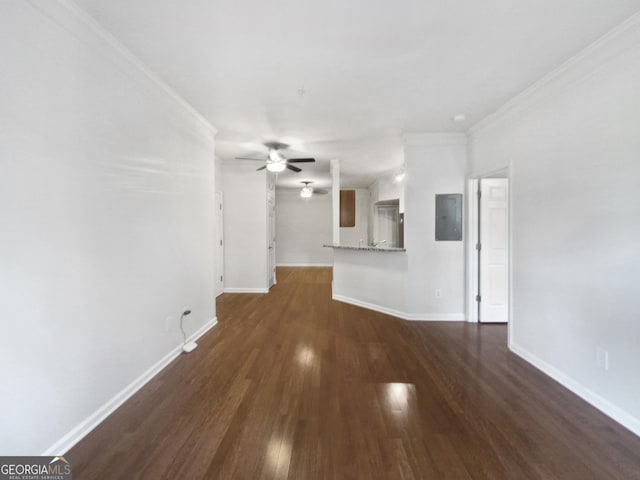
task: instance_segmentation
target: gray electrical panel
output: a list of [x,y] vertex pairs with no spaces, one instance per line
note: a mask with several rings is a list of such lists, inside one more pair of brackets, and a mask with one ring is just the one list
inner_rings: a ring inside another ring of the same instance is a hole
[[436,241],[462,241],[462,194],[436,194],[436,213],[435,236]]

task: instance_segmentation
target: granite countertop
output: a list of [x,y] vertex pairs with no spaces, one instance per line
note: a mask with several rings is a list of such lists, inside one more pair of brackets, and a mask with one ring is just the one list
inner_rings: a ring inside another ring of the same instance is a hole
[[324,247],[353,250],[369,251],[392,252],[404,252],[407,250],[404,248],[387,247],[379,246],[364,245],[362,246],[355,245],[333,244],[324,244],[323,247]]

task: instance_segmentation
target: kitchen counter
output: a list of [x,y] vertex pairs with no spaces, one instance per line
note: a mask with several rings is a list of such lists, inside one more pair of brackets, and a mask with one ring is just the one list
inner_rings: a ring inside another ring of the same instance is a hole
[[378,246],[365,245],[361,246],[355,245],[333,244],[324,244],[323,247],[338,249],[340,249],[366,251],[395,252],[405,252],[406,250],[405,248],[401,248]]

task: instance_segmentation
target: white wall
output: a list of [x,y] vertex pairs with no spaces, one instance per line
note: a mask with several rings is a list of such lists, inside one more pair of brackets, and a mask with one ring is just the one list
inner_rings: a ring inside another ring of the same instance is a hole
[[[511,164],[513,273],[512,280],[513,305],[510,338],[510,347],[640,435],[640,348],[640,325],[637,300],[640,296],[640,250],[638,240],[640,233],[640,18],[636,17],[616,32],[583,53],[510,104],[498,115],[473,130],[471,172],[483,172]],[[599,346],[608,351],[610,366],[608,372],[596,365],[596,350]]]
[[397,182],[387,176],[376,181],[373,186],[374,186],[372,198],[374,202],[386,200],[391,200],[398,199],[399,201],[400,213],[404,213],[405,209],[404,207],[405,195],[404,182]]
[[322,245],[332,243],[332,195],[314,195],[309,198],[301,198],[298,190],[276,190],[276,263],[283,266],[322,265],[332,265],[332,250]]
[[256,171],[256,162],[234,160],[223,164],[224,216],[224,267],[225,275],[224,284],[225,292],[268,292],[268,287],[267,198],[267,170]]
[[337,158],[330,161],[330,171],[332,178],[332,188],[331,192],[332,198],[332,243],[336,244],[340,243],[340,175],[340,162]]
[[407,269],[409,254],[404,252],[387,252],[340,249],[335,248],[334,253],[333,280],[332,295],[334,299],[379,311],[402,318],[410,319],[414,318],[407,312],[407,297],[409,293],[407,286]]
[[182,340],[178,325],[179,314],[187,307],[193,312],[185,324],[192,333],[215,318],[213,248],[214,139],[209,125],[101,32],[57,2],[0,2],[0,54],[4,71],[0,79],[0,252],[0,302],[2,309],[0,360],[0,454],[4,455],[33,455],[64,452],[96,420],[95,413],[120,394],[147,370],[178,351]]
[[[435,242],[435,195],[439,193],[464,193],[467,156],[465,134],[411,134],[404,137],[405,146],[406,182],[404,188],[406,212],[404,233],[406,253],[346,251],[335,251],[334,258],[334,298],[381,311],[412,320],[465,320],[465,254],[464,241],[452,242]],[[435,289],[441,290],[441,298],[436,298]],[[358,278],[360,283],[352,285]]]
[[216,156],[215,159],[215,192],[223,192],[224,189],[222,172],[223,170],[223,160]]
[[[346,245],[359,245],[360,239],[366,246],[369,242],[369,189],[359,188],[355,190],[356,194],[355,203],[355,227],[340,227],[340,243]],[[342,189],[349,189],[347,186]]]
[[[466,140],[464,135],[452,134],[417,134],[405,136],[405,156],[406,172],[405,197],[406,207],[405,230],[405,247],[409,255],[408,286],[410,293],[408,299],[408,311],[415,315],[424,314],[425,317],[439,317],[444,320],[465,320],[465,254],[464,241],[435,241],[435,194],[465,193]],[[442,298],[436,298],[435,289],[441,290]]]

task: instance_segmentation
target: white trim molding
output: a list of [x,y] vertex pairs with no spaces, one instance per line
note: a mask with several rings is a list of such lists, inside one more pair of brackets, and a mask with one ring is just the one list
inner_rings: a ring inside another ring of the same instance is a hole
[[275,265],[277,266],[275,267],[333,267],[333,263],[279,263]]
[[405,319],[411,321],[435,321],[458,322],[466,322],[467,320],[465,313],[420,313],[418,314],[405,314]]
[[217,130],[209,121],[174,90],[92,17],[87,13],[73,0],[40,1],[28,0],[29,4],[36,10],[61,27],[73,33],[83,44],[92,49],[98,54],[105,54],[115,61],[122,72],[127,75],[142,77],[157,87],[157,91],[160,92],[176,106],[189,116],[197,120],[201,126],[213,136],[217,135]]
[[269,288],[240,288],[226,287],[223,289],[223,293],[239,293],[260,294],[265,294],[269,292]]
[[508,342],[510,351],[517,355],[568,389],[599,410],[635,434],[640,436],[640,420],[604,398],[589,389],[574,379],[528,351],[522,347],[512,342]]
[[480,136],[485,130],[502,124],[506,121],[513,122],[523,113],[536,107],[541,102],[558,92],[565,90],[572,85],[585,79],[603,66],[640,42],[640,12],[638,12],[585,48],[507,102],[495,112],[482,119],[469,129],[469,134],[471,138]]
[[412,321],[466,321],[466,315],[463,313],[427,313],[413,314],[367,302],[336,294],[332,294],[332,299],[338,301],[392,316],[405,320]]
[[[61,455],[67,452],[137,392],[182,353],[182,349],[183,343],[182,342],[122,390],[105,403],[89,416],[41,454],[43,456]],[[196,340],[217,324],[217,317],[214,317],[200,328],[187,339],[187,343]]]
[[398,318],[405,319],[405,313],[398,310],[393,309],[374,304],[367,302],[336,294],[332,294],[332,299],[338,301],[374,311],[385,314],[393,316]]
[[478,219],[478,203],[477,192],[479,180],[476,178],[468,178],[466,187],[467,191],[467,198],[465,204],[466,211],[465,213],[467,223],[466,228],[466,267],[465,271],[467,287],[466,309],[469,323],[478,323],[478,304],[476,298],[478,291],[477,266],[477,251],[476,246],[479,240],[477,227]]

